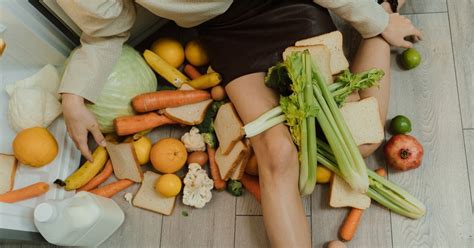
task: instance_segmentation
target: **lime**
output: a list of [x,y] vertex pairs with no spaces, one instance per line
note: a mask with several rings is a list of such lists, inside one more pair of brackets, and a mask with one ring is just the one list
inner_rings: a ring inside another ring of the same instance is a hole
[[404,68],[408,70],[416,67],[420,64],[421,60],[421,56],[419,52],[416,49],[412,48],[408,48],[410,49],[406,49],[402,54],[402,58],[401,61],[403,65]]
[[411,127],[411,122],[407,117],[402,115],[397,115],[399,116],[394,117],[391,122],[390,125],[390,129],[393,134],[405,134],[411,132],[412,128]]

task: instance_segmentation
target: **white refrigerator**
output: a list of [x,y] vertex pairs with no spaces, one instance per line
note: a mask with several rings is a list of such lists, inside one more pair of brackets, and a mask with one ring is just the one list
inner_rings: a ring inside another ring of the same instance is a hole
[[[15,134],[14,130],[9,126],[7,114],[8,108],[8,96],[4,90],[5,86],[19,80],[30,76],[48,64],[61,67],[72,49],[78,45],[81,31],[64,13],[54,0],[0,0],[0,36],[7,44],[5,52],[0,58],[0,153],[7,154],[12,154],[11,144]],[[59,143],[59,154],[50,165],[37,169],[19,165],[15,178],[14,188],[19,188],[38,181],[52,182],[59,177],[63,179],[76,170],[80,162],[80,155],[67,134],[63,119],[60,117],[48,128]],[[48,193],[40,197],[13,204],[0,203],[0,239],[42,241],[42,237],[37,231],[33,223],[33,210],[36,205],[48,199],[61,199],[72,196],[74,192],[67,192],[52,185]],[[166,20],[159,18],[142,8],[137,7],[137,20],[132,30],[132,34],[128,43],[133,46],[138,44],[165,24]]]

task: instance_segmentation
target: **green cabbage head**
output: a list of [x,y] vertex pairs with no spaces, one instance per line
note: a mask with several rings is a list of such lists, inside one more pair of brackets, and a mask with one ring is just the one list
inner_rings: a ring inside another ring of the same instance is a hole
[[140,54],[135,50],[128,46],[124,46],[121,55],[112,72],[108,77],[107,81],[100,95],[95,104],[87,104],[87,108],[94,113],[99,124],[100,128],[103,133],[109,133],[114,132],[113,120],[117,117],[135,114],[131,105],[132,98],[140,94],[148,92],[156,91],[157,87],[157,80],[154,73],[147,64]]

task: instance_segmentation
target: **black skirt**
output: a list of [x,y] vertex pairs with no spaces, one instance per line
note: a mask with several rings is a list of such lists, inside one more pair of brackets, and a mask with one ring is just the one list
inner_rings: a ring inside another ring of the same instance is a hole
[[228,83],[237,78],[244,75],[257,72],[266,72],[268,68],[282,60],[282,53],[286,47],[293,46],[296,41],[336,30],[328,11],[309,0],[235,0],[226,12],[198,26],[200,40],[204,44],[209,54],[212,68],[223,76],[224,83]]

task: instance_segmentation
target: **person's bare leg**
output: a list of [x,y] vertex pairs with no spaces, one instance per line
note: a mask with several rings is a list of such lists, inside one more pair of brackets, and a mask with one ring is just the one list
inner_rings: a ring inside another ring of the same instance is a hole
[[[359,91],[360,98],[363,99],[369,97],[374,97],[378,100],[381,120],[383,125],[384,125],[388,109],[390,93],[390,46],[382,37],[371,38],[362,40],[351,66],[351,71],[355,73],[358,72],[362,72],[374,68],[382,69],[385,73],[385,76],[379,81],[380,87],[373,87],[365,90]],[[364,158],[370,155],[380,146],[380,143],[375,144],[360,145],[359,149]]]
[[[311,247],[311,237],[298,188],[299,165],[296,148],[292,141],[288,128],[284,125],[280,124],[251,139],[251,143],[257,158],[262,199],[263,218],[269,240],[272,247]],[[253,73],[236,79],[226,86],[227,94],[234,105],[243,122],[247,123],[252,121],[265,112],[278,105],[280,97],[264,85],[264,73]]]
[[[390,65],[390,46],[381,36],[371,38],[362,40],[357,52],[352,62],[351,69],[352,72],[360,72],[375,68],[381,69],[385,72],[385,76],[380,80],[380,87],[373,87],[359,92],[360,98],[363,99],[369,97],[374,97],[378,100],[382,125],[384,126],[387,115],[390,95],[390,74],[391,70]],[[370,155],[376,150],[377,150],[381,143],[369,144],[358,146],[364,158]],[[392,13],[392,12],[388,3],[381,4],[388,13]],[[399,4],[398,9],[400,9],[405,2],[404,0],[399,0]]]

